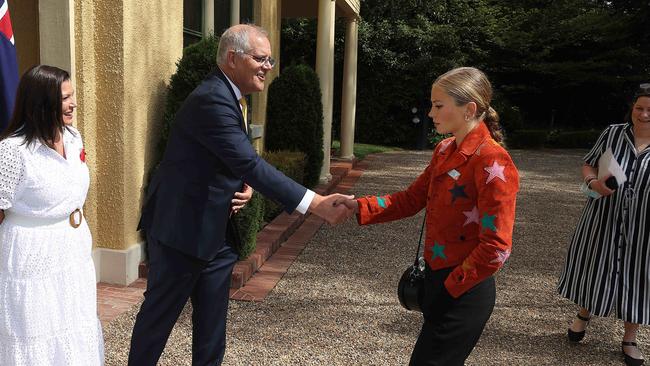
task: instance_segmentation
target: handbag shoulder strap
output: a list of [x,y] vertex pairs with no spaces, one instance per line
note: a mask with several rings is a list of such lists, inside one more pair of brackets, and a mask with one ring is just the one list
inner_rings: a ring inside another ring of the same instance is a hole
[[415,262],[414,260],[414,265],[417,266],[419,265],[419,257],[420,249],[422,245],[422,241],[423,235],[424,230],[426,221],[426,211],[424,217],[422,224],[420,234],[418,247],[416,253]]

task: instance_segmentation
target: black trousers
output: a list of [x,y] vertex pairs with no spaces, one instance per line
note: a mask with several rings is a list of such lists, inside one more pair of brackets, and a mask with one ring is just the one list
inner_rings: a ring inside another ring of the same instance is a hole
[[489,277],[456,299],[451,297],[444,286],[444,281],[453,268],[449,268],[433,271],[427,266],[425,273],[426,283],[422,305],[424,321],[422,328],[411,357],[409,366],[462,366],[478,341],[487,322],[493,310],[495,302],[495,283],[493,277]]
[[144,294],[145,299],[137,316],[132,335],[128,366],[155,366],[164,348],[171,331],[188,299],[191,299],[193,311],[192,318],[192,366],[212,366],[221,364],[225,350],[226,317],[227,313],[232,269],[238,257],[234,250],[228,245],[224,246],[212,260],[206,261],[184,254],[172,248],[163,245],[148,236],[149,266],[147,288]]

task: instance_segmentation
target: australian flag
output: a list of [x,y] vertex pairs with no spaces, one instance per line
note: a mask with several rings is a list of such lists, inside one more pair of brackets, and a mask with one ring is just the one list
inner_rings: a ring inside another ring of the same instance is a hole
[[16,91],[18,84],[18,71],[15,45],[8,6],[8,0],[0,0],[0,132],[4,130],[8,123],[13,109]]

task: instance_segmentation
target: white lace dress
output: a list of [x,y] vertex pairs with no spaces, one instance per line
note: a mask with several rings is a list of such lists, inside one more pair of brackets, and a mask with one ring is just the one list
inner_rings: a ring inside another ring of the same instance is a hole
[[73,228],[69,221],[69,215],[84,203],[89,185],[89,173],[83,157],[83,143],[77,130],[73,133],[66,131],[63,136],[66,155],[65,159],[49,147],[38,142],[25,145],[22,138],[10,138],[0,141],[0,209],[5,210],[5,219],[0,225],[0,366],[94,366],[103,364],[103,342],[100,323],[97,314],[95,268],[91,257],[92,241],[90,231],[84,219],[78,228]]

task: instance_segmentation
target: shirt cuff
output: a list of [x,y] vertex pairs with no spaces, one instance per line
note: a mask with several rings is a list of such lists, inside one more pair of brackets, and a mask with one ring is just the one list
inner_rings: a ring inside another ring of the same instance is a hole
[[311,190],[307,189],[307,190],[301,201],[297,207],[296,206],[296,211],[301,212],[299,213],[304,214],[307,212],[312,201],[315,196],[315,192]]

